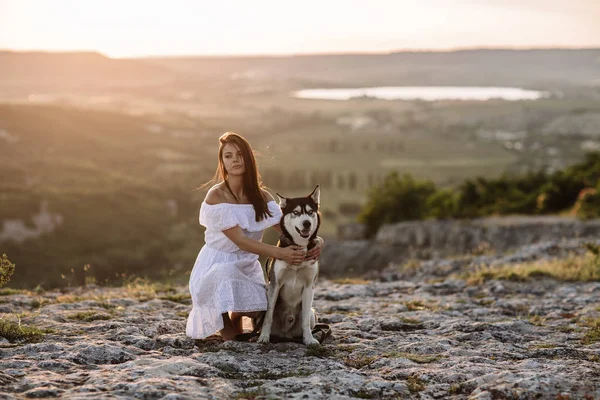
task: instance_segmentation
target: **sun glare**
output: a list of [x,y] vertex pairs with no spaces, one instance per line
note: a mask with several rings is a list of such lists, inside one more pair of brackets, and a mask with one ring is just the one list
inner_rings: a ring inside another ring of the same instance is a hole
[[[428,0],[417,2],[407,0],[327,1],[310,0],[292,5],[272,0],[259,0],[251,2],[233,1],[228,2],[176,0],[165,2],[98,0],[75,1],[61,0],[0,0],[0,48],[64,51],[75,50],[95,50],[114,57],[190,54],[278,54],[344,52],[382,52],[403,49],[446,49],[470,47],[585,46],[599,45],[600,25],[594,22],[600,8],[593,3],[566,11],[557,8],[558,1],[550,1],[541,8],[497,0],[479,4],[468,1]],[[561,25],[561,32],[550,28]]]

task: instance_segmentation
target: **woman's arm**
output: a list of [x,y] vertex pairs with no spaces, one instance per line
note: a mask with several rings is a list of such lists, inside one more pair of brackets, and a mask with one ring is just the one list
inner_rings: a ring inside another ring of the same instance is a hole
[[250,238],[243,234],[243,232],[239,226],[237,226],[223,231],[223,233],[243,251],[259,255],[277,258],[285,261],[291,264],[299,264],[305,259],[305,253],[300,246],[291,246],[283,248],[266,244]]
[[321,254],[322,250],[324,246],[324,241],[321,237],[317,236],[316,239],[318,241],[317,245],[307,252],[305,259],[310,260],[318,260]]

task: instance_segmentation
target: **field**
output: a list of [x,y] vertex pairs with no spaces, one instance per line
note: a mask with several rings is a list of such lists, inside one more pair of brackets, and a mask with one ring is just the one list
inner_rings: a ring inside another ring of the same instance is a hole
[[[561,134],[561,127],[583,117],[595,121],[600,112],[600,93],[590,69],[569,81],[567,68],[554,73],[552,85],[536,80],[531,65],[514,83],[529,80],[522,86],[563,93],[539,101],[387,101],[367,98],[344,101],[294,99],[289,92],[304,87],[351,87],[360,84],[402,84],[411,74],[408,66],[394,78],[392,67],[380,68],[370,62],[345,58],[343,64],[350,68],[337,75],[326,67],[330,61],[318,59],[310,70],[304,57],[284,63],[280,60],[222,61],[222,70],[193,61],[161,59],[144,61],[152,66],[144,70],[139,61],[127,60],[126,68],[109,85],[106,77],[93,81],[74,68],[72,82],[40,74],[0,80],[0,217],[0,250],[19,266],[11,284],[19,287],[68,285],[70,276],[107,282],[137,276],[184,280],[202,244],[202,229],[197,222],[197,211],[207,188],[196,190],[210,180],[215,170],[219,135],[228,130],[246,136],[256,150],[261,173],[270,191],[290,197],[309,194],[317,183],[322,186],[323,237],[335,237],[338,226],[354,220],[369,191],[392,170],[431,180],[441,187],[458,185],[466,178],[478,176],[492,177],[541,169],[559,169],[581,160],[587,148],[599,146],[600,129]],[[486,81],[472,79],[466,71],[456,82],[467,84],[500,84],[509,78],[492,68]],[[443,84],[437,79],[414,78],[414,84]],[[234,75],[240,71],[270,71],[270,75]],[[135,84],[125,78],[142,70]],[[76,272],[91,264],[86,278]],[[266,241],[275,242],[274,233],[267,233]],[[102,59],[109,64],[123,60]]]

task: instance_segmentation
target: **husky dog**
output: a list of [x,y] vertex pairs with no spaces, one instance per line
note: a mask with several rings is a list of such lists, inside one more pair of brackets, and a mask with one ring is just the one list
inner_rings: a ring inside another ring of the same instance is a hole
[[[298,265],[292,265],[278,259],[269,259],[267,263],[267,272],[269,284],[268,291],[268,305],[258,342],[263,343],[269,343],[271,334],[284,338],[302,337],[304,344],[308,345],[320,343],[312,336],[311,330],[315,327],[316,319],[312,306],[314,285],[318,277],[319,265],[317,260],[307,260]],[[308,250],[314,247],[317,243],[316,237],[321,221],[319,209],[320,191],[318,184],[309,196],[296,198],[286,198],[278,194],[283,214],[280,223],[282,234],[278,246],[283,247],[294,245],[304,247]]]

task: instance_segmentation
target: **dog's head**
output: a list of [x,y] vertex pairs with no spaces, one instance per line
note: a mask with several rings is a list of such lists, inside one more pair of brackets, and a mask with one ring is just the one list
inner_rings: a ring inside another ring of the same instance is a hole
[[311,194],[305,197],[291,198],[284,197],[278,194],[283,215],[280,225],[284,234],[294,243],[301,246],[305,246],[316,237],[321,221],[321,217],[319,209],[320,195],[320,189],[318,184]]

